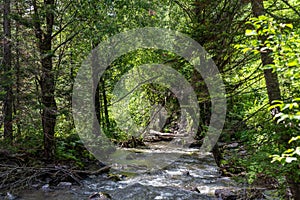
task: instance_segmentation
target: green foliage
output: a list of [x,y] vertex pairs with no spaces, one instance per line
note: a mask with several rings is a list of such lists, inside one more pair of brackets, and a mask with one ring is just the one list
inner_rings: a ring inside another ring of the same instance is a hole
[[[299,131],[300,127],[299,123],[300,117],[300,113],[299,104],[300,98],[296,98],[290,103],[285,103],[281,101],[277,101],[275,105],[280,107],[281,112],[275,115],[274,120],[278,121],[276,122],[285,124],[287,128],[292,129],[297,133]],[[278,161],[279,162],[284,165],[291,162],[295,161],[296,163],[300,163],[299,159],[300,157],[300,137],[299,135],[291,138],[288,143],[291,145],[289,149],[285,150],[281,155],[272,155],[272,162]]]
[[[299,70],[300,61],[299,57],[300,53],[300,38],[298,30],[294,30],[292,24],[279,23],[274,19],[270,17],[264,16],[260,16],[257,18],[251,18],[248,23],[255,29],[251,29],[246,30],[246,34],[250,37],[249,43],[244,45],[236,45],[240,48],[244,48],[242,52],[250,52],[254,54],[258,54],[262,52],[270,52],[273,59],[273,64],[264,67],[267,68],[271,68],[278,73],[279,79],[281,83],[284,96],[287,98],[289,98],[295,93],[299,92],[300,74]],[[266,39],[263,45],[262,41],[257,39],[257,35]]]
[[84,146],[77,134],[72,134],[67,137],[65,136],[57,138],[57,142],[56,155],[57,159],[61,160],[74,162],[78,167],[83,167],[87,160],[93,160],[95,159],[91,154]]
[[[294,97],[299,95],[299,70],[300,61],[299,56],[300,38],[297,30],[294,30],[292,24],[279,23],[273,18],[265,16],[261,16],[257,18],[252,18],[246,23],[254,29],[247,29],[245,34],[250,39],[244,44],[239,44],[235,47],[241,49],[247,55],[251,55],[256,56],[262,53],[269,53],[273,60],[273,64],[267,65],[264,69],[273,69],[278,75],[282,93],[282,98],[285,100],[295,98],[290,104],[283,101],[274,101],[268,111],[277,108],[281,111],[276,114],[274,118],[277,122],[277,124],[272,123],[270,115],[265,109],[257,113],[247,121],[247,125],[254,129],[250,131],[244,131],[239,135],[251,148],[252,156],[246,160],[244,164],[248,169],[250,180],[255,174],[263,172],[278,178],[293,175],[294,181],[299,181],[299,173],[294,172],[298,170],[299,156],[299,145],[297,133],[299,132],[299,98]],[[269,103],[265,98],[261,105]],[[254,106],[248,111],[258,109]],[[283,165],[278,169],[278,162]],[[272,165],[268,164],[272,161]]]
[[[56,7],[43,9],[42,2],[37,1],[41,19],[45,17],[45,10],[52,10],[55,15],[52,43],[54,48],[47,53],[53,57],[53,72],[55,84],[55,99],[58,108],[55,135],[57,140],[56,159],[74,162],[81,167],[86,159],[93,159],[76,135],[72,118],[72,89],[75,77],[82,61],[97,44],[117,33],[136,28],[149,27],[157,27],[168,28],[185,33],[199,42],[210,54],[222,73],[228,97],[228,112],[224,137],[229,141],[233,139],[242,141],[249,155],[246,159],[233,158],[234,166],[242,165],[247,168],[250,182],[254,180],[257,173],[266,173],[273,176],[281,177],[295,170],[299,160],[299,104],[300,82],[300,37],[299,20],[296,15],[298,1],[294,0],[288,1],[292,8],[283,1],[264,1],[266,8],[274,17],[263,16],[252,18],[245,24],[251,13],[250,5],[242,1],[210,1],[206,0],[196,1],[191,0],[183,1],[156,0],[104,1],[88,0],[90,1],[56,1]],[[172,131],[180,114],[179,102],[164,85],[144,84],[132,93],[128,105],[119,105],[119,112],[113,112],[113,93],[116,83],[130,70],[144,64],[160,63],[172,67],[184,76],[201,96],[205,87],[201,77],[196,77],[194,67],[172,52],[149,49],[141,49],[122,56],[112,63],[102,76],[104,83],[99,92],[105,91],[108,105],[104,105],[103,94],[100,94],[100,125],[107,137],[118,140],[127,140],[133,132],[121,130],[115,119],[121,120],[124,126],[130,127],[132,121],[124,120],[122,110],[128,110],[133,121],[139,127],[145,128],[151,120],[153,107],[163,105],[170,120],[163,131]],[[34,35],[33,22],[39,22],[38,19],[32,19],[33,6],[31,1],[15,1],[12,10],[12,31],[13,65],[19,64],[21,70],[14,69],[6,74],[0,68],[0,107],[5,96],[3,88],[9,84],[13,84],[15,107],[14,119],[15,143],[11,148],[17,152],[23,148],[34,155],[42,157],[43,143],[42,126],[40,116],[42,109],[39,83],[42,78],[36,39]],[[281,111],[275,117],[278,124],[272,123],[272,118],[267,109],[268,101],[262,72],[266,67],[278,73],[283,98],[283,102],[277,102],[271,108],[279,107]],[[260,53],[269,52],[273,59],[274,63],[263,68],[260,65]],[[209,115],[210,105],[205,105],[208,112],[201,111],[200,117]],[[199,104],[209,100],[205,95],[200,97]],[[43,31],[47,28],[44,21],[40,21]],[[5,141],[0,141],[3,148],[9,148]],[[201,134],[205,134],[207,126],[203,125]],[[108,114],[104,112],[104,106],[107,106]],[[4,128],[0,127],[1,135]],[[105,116],[109,119],[107,124]],[[130,84],[136,84],[133,80]]]

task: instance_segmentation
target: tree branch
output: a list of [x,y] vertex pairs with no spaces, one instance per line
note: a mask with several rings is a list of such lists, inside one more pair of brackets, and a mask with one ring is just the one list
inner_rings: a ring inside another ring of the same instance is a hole
[[62,46],[71,41],[74,37],[80,33],[80,31],[77,31],[77,32],[72,35],[72,36],[68,38],[63,42],[56,47],[53,51],[53,54]]
[[297,9],[296,11],[296,8],[291,5],[287,0],[282,0],[282,2],[283,2],[291,9],[300,17],[300,13]]

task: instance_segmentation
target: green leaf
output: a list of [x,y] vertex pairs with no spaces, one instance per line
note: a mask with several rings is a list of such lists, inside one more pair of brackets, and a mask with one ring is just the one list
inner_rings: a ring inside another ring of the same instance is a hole
[[294,154],[299,155],[300,157],[300,147],[297,147],[295,151],[294,150]]
[[241,51],[243,51],[243,53],[245,53],[252,50],[252,48],[245,48]]
[[294,157],[287,157],[286,159],[286,163],[291,163],[292,161],[296,161],[298,159]]
[[280,117],[286,114],[279,112],[281,113],[278,113],[273,117],[276,118]]
[[300,136],[296,136],[298,137],[292,137],[289,141],[288,143],[290,143],[297,140],[300,140]]
[[280,119],[277,120],[277,123],[279,123],[283,121],[288,118],[289,118],[289,115],[285,114],[281,116]]
[[269,156],[273,158],[271,162],[272,163],[276,162],[277,161],[282,162],[280,161],[284,158],[282,157],[281,157],[278,155],[270,155],[272,156]]
[[253,36],[257,35],[257,34],[256,30],[251,30],[247,29],[245,33],[246,36]]
[[283,101],[281,100],[273,100],[272,103],[276,103],[283,104]]
[[297,66],[298,64],[297,60],[293,60],[289,62],[288,62],[287,66],[292,67],[293,66]]
[[286,154],[290,153],[294,151],[294,149],[289,149],[284,152]]
[[276,104],[269,106],[268,110],[270,111],[275,108],[278,108],[279,106],[280,110],[283,106],[283,104]]
[[300,120],[300,115],[296,115],[292,117],[294,118],[292,119]]
[[288,108],[292,109],[291,108],[291,104],[285,104],[283,108],[280,110],[286,110]]
[[289,29],[293,29],[293,25],[291,24],[285,24],[285,26],[291,28]]
[[263,53],[267,51],[268,49],[269,51],[269,47],[262,47],[260,50],[260,52],[264,52]]
[[293,104],[292,102],[293,108],[299,108],[299,104],[297,102],[293,102]]

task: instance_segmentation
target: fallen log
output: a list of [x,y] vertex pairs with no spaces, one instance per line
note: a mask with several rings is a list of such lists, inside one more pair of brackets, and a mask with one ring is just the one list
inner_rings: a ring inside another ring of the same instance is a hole
[[152,130],[150,130],[149,133],[144,135],[144,141],[150,142],[165,141],[170,141],[174,139],[175,138],[185,137],[188,135],[184,134],[170,133],[163,133],[158,131]]

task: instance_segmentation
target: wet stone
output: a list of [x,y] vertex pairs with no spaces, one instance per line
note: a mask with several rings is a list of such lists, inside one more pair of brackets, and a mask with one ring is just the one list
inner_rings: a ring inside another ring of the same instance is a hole
[[218,199],[227,200],[236,200],[238,197],[239,196],[230,190],[228,189],[218,189],[216,190],[215,191],[215,195]]
[[138,183],[135,183],[117,191],[111,194],[112,198],[115,199],[120,199],[121,196],[123,198],[121,199],[139,200],[143,199],[143,200],[164,199],[172,200],[177,199],[183,200],[200,199],[207,200],[212,199],[212,198],[206,195],[200,194],[196,192],[192,191],[185,190],[180,188],[168,187],[156,187],[148,185],[146,186],[143,185]]
[[89,198],[89,200],[108,200],[112,198],[108,195],[108,194],[100,192],[92,194]]
[[226,145],[226,148],[237,148],[239,145],[239,143],[235,143],[237,142]]
[[72,185],[72,183],[68,182],[60,182],[57,186],[57,187],[62,188],[70,188]]
[[47,192],[51,191],[50,186],[49,184],[44,184],[46,185],[43,185],[41,189],[43,190],[41,191]]
[[9,192],[7,192],[7,194],[4,199],[7,200],[14,200],[18,199],[18,196],[16,196],[12,194]]

